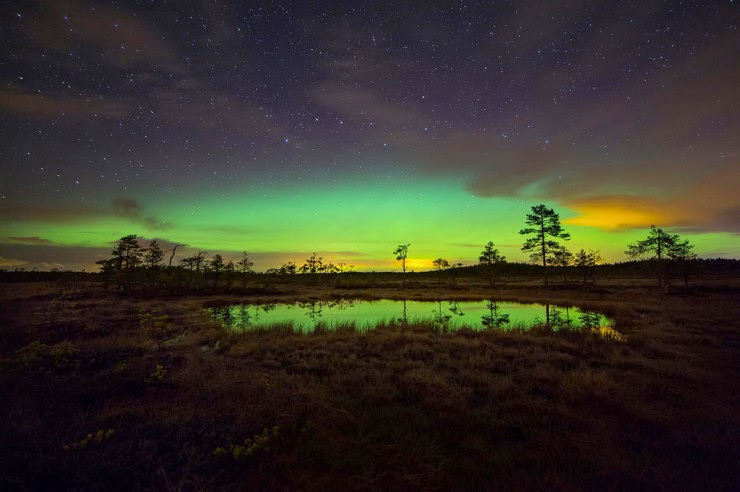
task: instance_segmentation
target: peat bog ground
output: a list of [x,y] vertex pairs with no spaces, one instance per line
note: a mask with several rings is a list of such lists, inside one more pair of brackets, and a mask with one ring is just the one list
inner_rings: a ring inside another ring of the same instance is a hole
[[[275,284],[237,292],[182,296],[122,296],[93,283],[36,282],[0,284],[0,490],[480,490],[647,490],[737,490],[740,486],[740,353],[740,278],[696,279],[690,288],[667,292],[656,289],[650,280],[606,280],[590,291],[577,285],[542,287],[535,282],[509,282],[492,289],[476,278],[448,287],[419,281],[402,287],[396,282],[357,286]],[[488,299],[573,305],[601,312],[613,319],[624,340],[616,341],[580,331],[554,331],[543,325],[530,331],[472,330],[438,331],[427,323],[386,322],[365,334],[346,329],[299,334],[285,327],[240,334],[230,333],[207,315],[204,307],[249,302],[291,302],[331,298],[364,299]]]

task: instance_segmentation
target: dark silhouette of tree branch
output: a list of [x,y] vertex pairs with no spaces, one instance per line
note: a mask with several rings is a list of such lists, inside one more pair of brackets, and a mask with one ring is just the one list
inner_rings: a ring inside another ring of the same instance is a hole
[[171,251],[172,253],[169,259],[168,266],[169,267],[173,266],[172,265],[172,262],[176,252],[177,248],[185,245],[180,244],[176,244]]

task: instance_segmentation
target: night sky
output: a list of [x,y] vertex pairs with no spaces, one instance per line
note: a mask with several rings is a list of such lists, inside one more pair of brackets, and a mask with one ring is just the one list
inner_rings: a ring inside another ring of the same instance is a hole
[[199,250],[231,257],[246,249],[260,271],[292,259],[300,265],[310,252],[363,269],[398,269],[391,253],[397,244],[409,243],[410,269],[423,270],[440,255],[452,262],[474,263],[487,240],[492,240],[511,261],[527,261],[518,232],[530,207],[541,202],[556,209],[572,238],[569,249],[592,248],[609,261],[624,261],[626,244],[645,236],[652,223],[691,239],[702,257],[740,257],[740,42],[738,5],[732,1],[412,2],[224,2],[202,1],[95,2],[50,0],[2,2],[0,28],[0,268],[95,268],[94,261],[108,256],[113,242],[126,234],[187,245],[177,257]]

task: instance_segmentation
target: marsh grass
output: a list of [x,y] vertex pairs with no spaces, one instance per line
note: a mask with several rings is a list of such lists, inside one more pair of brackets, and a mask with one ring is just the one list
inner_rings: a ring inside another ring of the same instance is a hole
[[[77,285],[71,298],[53,289],[60,286],[14,285],[12,297],[0,303],[4,336],[0,338],[0,453],[0,489],[290,490],[494,490],[589,489],[732,490],[738,483],[740,429],[738,413],[738,284],[709,282],[689,292],[661,293],[632,280],[622,285],[615,281],[597,292],[574,289],[545,289],[525,283],[496,289],[495,298],[514,301],[574,304],[609,315],[625,338],[621,343],[583,331],[517,326],[502,330],[439,330],[429,321],[386,319],[368,331],[351,323],[301,332],[289,323],[232,334],[203,313],[204,306],[244,302],[246,298],[230,295],[127,299]],[[434,299],[441,289],[412,280],[405,286],[358,288],[289,285],[250,295],[248,302],[290,302],[337,297]],[[445,298],[486,299],[493,293],[476,285],[458,285],[462,288],[443,292]],[[96,440],[99,430],[115,430],[115,434]]]

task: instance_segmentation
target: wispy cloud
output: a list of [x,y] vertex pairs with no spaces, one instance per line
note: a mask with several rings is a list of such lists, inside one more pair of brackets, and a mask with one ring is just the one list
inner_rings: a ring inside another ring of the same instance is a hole
[[37,237],[39,236],[21,237],[15,237],[11,236],[6,238],[10,242],[20,244],[34,245],[47,244],[52,244],[52,241],[48,239]]
[[82,44],[104,51],[108,62],[121,68],[143,67],[149,69],[163,69],[169,72],[184,72],[183,66],[174,47],[160,36],[153,26],[122,10],[115,9],[99,4],[76,0],[47,0],[42,2],[41,15],[27,21],[26,26],[29,37],[44,48],[59,51],[66,51]]
[[[36,12],[21,22],[21,34],[31,43],[58,55],[54,63],[70,65],[66,68],[72,73],[84,70],[84,62],[89,50],[100,51],[102,56],[95,58],[94,63],[103,65],[105,77],[127,76],[130,84],[120,88],[117,94],[104,97],[99,90],[93,90],[94,96],[88,96],[82,86],[71,90],[63,87],[55,92],[40,92],[14,84],[0,88],[0,110],[27,118],[50,121],[60,117],[72,118],[77,122],[95,123],[97,118],[129,118],[140,112],[144,103],[161,124],[169,128],[183,127],[222,136],[224,131],[242,138],[259,136],[274,140],[282,139],[286,132],[275,118],[266,118],[259,104],[220,90],[211,89],[204,67],[187,63],[174,44],[169,41],[169,34],[128,11],[76,0],[45,0]],[[214,26],[213,32],[205,31],[197,34],[207,40],[210,35],[233,46],[237,43],[236,30],[225,26]],[[207,14],[213,6],[200,5]],[[120,80],[109,80],[110,84],[120,85]],[[66,57],[67,52],[80,55]]]
[[[160,230],[169,228],[168,223],[147,213],[143,207],[134,199],[121,197],[112,200],[109,207],[81,206],[60,206],[56,207],[36,205],[16,206],[8,206],[0,207],[0,217],[8,221],[21,222],[56,223],[72,223],[83,222],[88,220],[109,217],[121,217],[127,219],[133,224],[137,224],[152,230]],[[28,240],[34,238],[24,238]]]
[[388,102],[378,93],[369,89],[360,88],[349,86],[339,83],[325,83],[312,92],[317,101],[331,109],[347,117],[358,121],[371,123],[383,129],[400,131],[410,129],[414,127],[418,128],[420,117],[412,110],[399,104]]
[[35,119],[46,120],[62,116],[70,117],[78,121],[94,123],[96,118],[100,117],[107,118],[118,118],[128,115],[132,109],[131,104],[127,101],[122,100],[108,99],[101,96],[93,97],[65,96],[51,95],[29,92],[17,87],[0,87],[0,110]]
[[0,257],[0,268],[21,268],[26,266],[30,263],[28,261],[19,259]]
[[166,222],[146,214],[140,205],[136,200],[128,198],[117,198],[112,200],[112,206],[113,214],[117,216],[129,219],[131,222],[140,224],[152,230],[164,229],[168,227]]
[[44,270],[55,268],[61,268],[79,270],[98,271],[94,261],[109,257],[111,248],[98,248],[77,246],[73,247],[50,244],[13,244],[0,242],[0,268],[38,268]]

